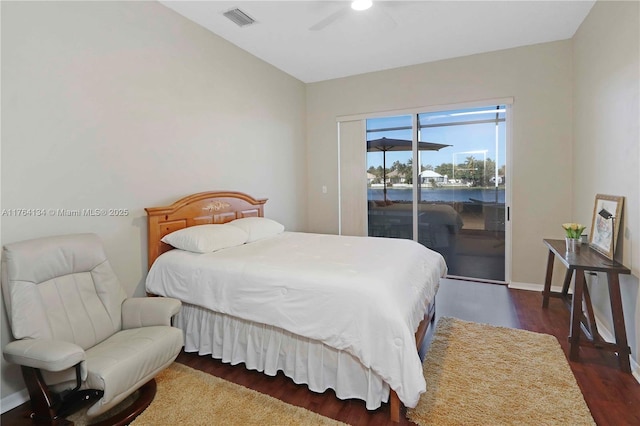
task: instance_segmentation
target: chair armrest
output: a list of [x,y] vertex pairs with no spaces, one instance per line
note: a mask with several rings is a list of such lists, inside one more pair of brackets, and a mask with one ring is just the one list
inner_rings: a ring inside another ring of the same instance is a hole
[[130,298],[125,300],[122,305],[122,329],[128,329],[148,326],[167,325],[171,325],[171,318],[178,313],[181,307],[181,303],[178,299],[162,297],[139,297],[137,298]]
[[3,349],[4,356],[7,361],[23,366],[41,369],[54,372],[68,369],[85,360],[85,351],[79,346],[73,343],[63,341],[42,339],[25,339],[10,342]]

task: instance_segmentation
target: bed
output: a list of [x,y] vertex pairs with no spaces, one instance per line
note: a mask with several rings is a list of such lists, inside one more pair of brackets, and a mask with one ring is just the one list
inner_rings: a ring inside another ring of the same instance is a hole
[[197,253],[174,249],[161,240],[170,233],[198,225],[223,224],[227,227],[244,221],[235,219],[264,218],[265,199],[256,199],[240,192],[204,192],[185,197],[168,206],[147,208],[149,272],[145,283],[149,295],[175,297],[183,301],[183,307],[174,324],[185,332],[185,351],[211,356],[231,364],[244,363],[247,368],[275,375],[279,370],[299,384],[304,383],[314,392],[323,392],[331,387],[340,399],[357,398],[363,400],[371,411],[389,401],[392,421],[399,421],[401,403],[413,408],[426,387],[417,350],[435,311],[435,295],[441,278],[446,274],[446,264],[441,255],[411,241],[396,239],[327,235],[284,231],[242,244],[209,253]]

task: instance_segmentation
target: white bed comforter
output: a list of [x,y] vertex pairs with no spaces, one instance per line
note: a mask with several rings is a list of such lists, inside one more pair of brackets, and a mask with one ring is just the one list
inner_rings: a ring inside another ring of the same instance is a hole
[[382,377],[407,407],[415,407],[426,386],[422,373],[422,367],[415,345],[414,334],[430,301],[434,299],[441,277],[447,273],[446,263],[440,254],[410,240],[286,232],[277,236],[207,254],[199,254],[178,250],[172,250],[160,256],[149,271],[146,282],[147,292],[177,298],[185,302],[244,319],[278,327],[350,353]]

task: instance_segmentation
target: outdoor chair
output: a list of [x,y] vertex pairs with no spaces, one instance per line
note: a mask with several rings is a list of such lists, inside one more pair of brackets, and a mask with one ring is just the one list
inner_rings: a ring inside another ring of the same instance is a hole
[[127,411],[116,416],[120,421],[105,419],[104,424],[127,424],[150,404],[155,394],[155,376],[174,361],[183,346],[182,331],[171,326],[171,317],[180,311],[181,302],[172,298],[150,297],[128,298],[112,269],[99,238],[93,234],[77,234],[36,239],[4,245],[2,264],[2,290],[12,333],[15,339],[4,347],[4,356],[8,361],[20,365],[31,400],[32,418],[36,424],[66,424],[63,418],[81,402],[92,402],[86,413],[90,419],[106,412],[143,386],[138,399]]

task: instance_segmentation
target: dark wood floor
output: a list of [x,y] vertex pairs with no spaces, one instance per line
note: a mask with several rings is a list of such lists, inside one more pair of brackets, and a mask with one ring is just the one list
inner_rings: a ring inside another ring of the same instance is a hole
[[[452,280],[443,280],[437,299],[437,318],[444,316],[453,316],[461,319],[548,333],[556,336],[567,354],[568,350],[567,338],[569,322],[569,315],[560,299],[551,299],[549,309],[541,310],[541,295],[537,292],[509,289],[505,286]],[[254,371],[248,371],[242,365],[231,366],[212,359],[191,354],[181,353],[178,358],[179,362],[269,395],[291,404],[301,406],[325,416],[354,425],[390,425],[388,407],[384,406],[373,412],[367,411],[362,402],[355,400],[342,401],[336,398],[332,391],[319,394],[311,392],[303,385],[297,385],[281,374],[270,377]],[[597,425],[640,425],[640,385],[631,375],[620,372],[615,354],[588,348],[580,348],[581,362],[569,362]],[[22,406],[0,416],[1,425],[26,425],[31,423],[22,417],[26,407]],[[429,342],[429,331],[421,352],[423,353]],[[413,424],[404,418],[400,425]]]

